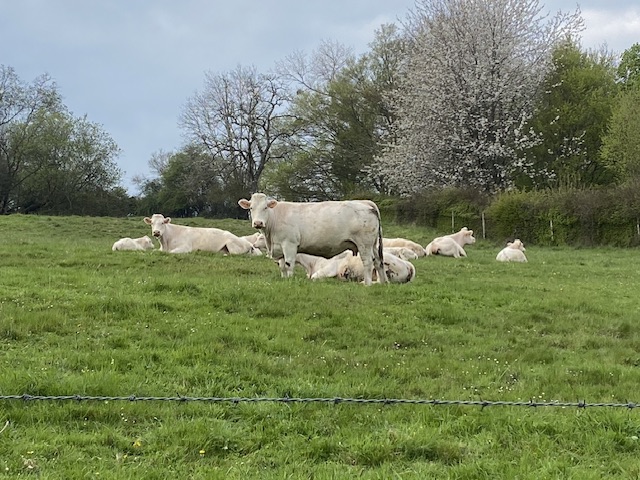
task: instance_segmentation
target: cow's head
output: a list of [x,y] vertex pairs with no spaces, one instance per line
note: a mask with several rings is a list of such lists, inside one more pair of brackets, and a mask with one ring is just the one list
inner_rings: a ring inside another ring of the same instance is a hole
[[515,239],[514,242],[508,242],[507,246],[511,248],[520,250],[523,252],[527,251],[526,250],[524,246],[524,245],[520,239]]
[[474,244],[476,241],[475,237],[473,235],[473,230],[468,229],[467,227],[464,227],[460,230],[463,234],[463,244],[468,245]]
[[142,247],[146,250],[150,250],[154,248],[154,245],[152,240],[149,236],[145,235],[144,237],[140,237],[142,238],[141,243],[142,243]]
[[152,235],[157,238],[161,238],[165,232],[167,223],[168,225],[171,221],[171,217],[165,217],[161,214],[153,214],[151,218],[147,217],[144,218],[144,222],[149,225],[151,225]]
[[251,200],[242,199],[237,202],[244,209],[249,210],[253,227],[260,230],[265,228],[267,225],[267,219],[269,215],[269,209],[275,207],[278,202],[274,199],[268,197],[262,193],[254,193],[251,198]]

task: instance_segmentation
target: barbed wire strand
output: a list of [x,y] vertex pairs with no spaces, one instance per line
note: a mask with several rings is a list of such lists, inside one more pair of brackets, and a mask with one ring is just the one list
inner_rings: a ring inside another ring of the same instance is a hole
[[451,400],[429,399],[365,398],[328,397],[322,398],[276,397],[229,397],[147,396],[138,396],[134,395],[122,396],[61,395],[63,396],[21,394],[23,395],[0,395],[0,401],[22,401],[26,402],[41,401],[74,401],[79,402],[86,401],[109,402],[125,401],[132,402],[174,402],[185,403],[196,402],[237,404],[242,403],[259,403],[266,402],[292,404],[299,403],[352,404],[412,405],[431,405],[435,406],[450,405],[479,406],[483,408],[491,406],[531,407],[569,407],[582,408],[601,407],[634,409],[639,407],[639,403],[633,402],[619,403],[615,402],[591,403],[584,401],[569,402],[551,401],[499,401],[477,400]]

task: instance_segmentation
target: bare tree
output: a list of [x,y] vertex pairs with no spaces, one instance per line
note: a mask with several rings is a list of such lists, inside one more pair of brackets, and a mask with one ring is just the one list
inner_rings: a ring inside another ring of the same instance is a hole
[[239,66],[236,70],[221,74],[206,73],[204,88],[188,100],[180,119],[181,126],[190,142],[196,145],[203,145],[210,154],[210,161],[227,184],[236,185],[242,190],[239,194],[247,194],[257,190],[260,177],[266,165],[279,153],[277,147],[291,135],[284,107],[289,98],[285,85],[276,74],[260,74],[253,68],[244,68]]
[[380,160],[380,170],[398,193],[410,193],[435,185],[470,186],[491,192],[510,188],[515,171],[526,168],[520,151],[536,142],[536,134],[524,128],[533,111],[536,96],[551,65],[551,54],[554,46],[561,40],[578,33],[582,27],[581,13],[565,14],[561,12],[550,18],[542,13],[538,0],[419,0],[404,25],[410,48],[406,68],[393,102],[398,119],[397,142],[387,148]]
[[[151,171],[155,174],[155,178],[160,178],[168,167],[171,158],[175,152],[160,150],[153,152],[147,163]],[[142,191],[147,183],[151,183],[155,180],[142,174],[138,174],[133,177],[132,182]]]
[[327,85],[335,79],[348,66],[354,62],[354,55],[351,49],[337,42],[329,41],[323,41],[318,48],[309,55],[301,51],[295,51],[282,61],[277,63],[277,68],[282,78],[311,92],[320,94],[328,97]]

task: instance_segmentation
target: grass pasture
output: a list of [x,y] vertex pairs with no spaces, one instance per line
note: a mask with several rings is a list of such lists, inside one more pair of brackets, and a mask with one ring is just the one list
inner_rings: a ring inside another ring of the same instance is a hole
[[[416,260],[417,277],[412,284],[365,286],[332,280],[309,282],[300,269],[292,279],[282,280],[275,263],[263,257],[227,257],[203,252],[172,256],[161,252],[111,252],[111,244],[120,237],[149,234],[149,227],[138,218],[15,216],[0,217],[0,394],[185,397],[324,397],[611,403],[640,402],[640,281],[640,252],[636,249],[527,248],[528,264],[500,264],[494,259],[501,246],[481,241],[467,248],[467,259],[428,257]],[[505,406],[272,403],[37,401],[0,400],[0,478],[85,479],[241,479],[324,478],[401,479],[619,479],[640,478],[640,409]],[[387,237],[403,236],[427,244],[436,232],[410,226],[383,225]],[[177,223],[224,228],[239,234],[252,233],[248,221],[173,220]]]

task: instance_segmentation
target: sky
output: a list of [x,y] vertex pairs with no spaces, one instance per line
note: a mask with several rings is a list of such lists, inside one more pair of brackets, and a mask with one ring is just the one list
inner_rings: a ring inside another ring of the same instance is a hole
[[[23,81],[30,82],[46,72],[55,81],[64,103],[75,117],[86,116],[89,121],[101,125],[122,150],[116,162],[124,173],[122,184],[133,195],[140,193],[132,181],[134,176],[154,177],[148,163],[153,153],[177,151],[185,144],[178,120],[187,100],[204,87],[205,73],[222,74],[242,67],[254,67],[265,74],[292,53],[299,51],[310,54],[324,41],[337,42],[352,49],[357,56],[366,52],[376,30],[384,23],[401,23],[415,7],[415,0],[203,0],[113,0],[100,2],[83,0],[0,0],[0,64],[11,67]],[[640,5],[637,0],[594,1],[540,0],[542,13],[573,12],[579,7],[586,26],[581,39],[584,48],[596,49],[605,44],[613,52],[621,53],[640,40]]]

